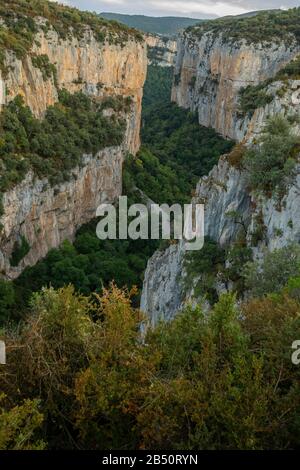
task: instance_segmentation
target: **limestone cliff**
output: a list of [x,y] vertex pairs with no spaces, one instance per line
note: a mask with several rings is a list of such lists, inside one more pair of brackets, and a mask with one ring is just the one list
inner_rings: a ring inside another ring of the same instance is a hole
[[[282,67],[293,59],[299,52],[300,48],[297,42],[293,40],[290,44],[284,43],[270,42],[254,44],[249,43],[244,40],[237,42],[224,40],[222,34],[213,34],[206,32],[199,39],[192,31],[185,33],[179,38],[177,60],[175,68],[174,81],[172,93],[172,100],[180,106],[196,111],[199,116],[199,123],[207,127],[212,127],[219,133],[226,137],[241,141],[247,135],[249,128],[249,118],[241,117],[239,110],[239,90],[249,85],[255,85],[275,75]],[[251,127],[255,126],[256,115],[251,120]]]
[[[3,200],[4,214],[1,218],[2,229],[0,237],[0,270],[8,278],[16,278],[26,266],[31,266],[46,255],[51,248],[56,248],[65,240],[72,241],[76,232],[81,225],[88,222],[96,216],[96,208],[102,203],[106,202],[113,203],[122,191],[122,166],[124,155],[123,147],[110,147],[99,152],[95,157],[88,155],[83,157],[82,165],[73,169],[70,181],[52,187],[46,178],[36,179],[31,171],[22,183],[4,194]],[[16,242],[20,243],[24,236],[30,247],[30,251],[21,261],[17,267],[10,266],[10,258]]]
[[[36,35],[36,39],[30,52],[22,59],[18,59],[14,53],[9,50],[5,51],[5,62],[8,72],[4,78],[0,71],[0,77],[6,88],[6,101],[13,99],[19,93],[37,116],[41,117],[48,106],[57,101],[59,88],[64,88],[72,93],[80,90],[99,98],[109,95],[120,95],[124,97],[132,96],[133,104],[132,111],[128,117],[126,143],[128,150],[135,154],[140,144],[139,132],[140,128],[141,105],[144,81],[146,77],[147,67],[146,47],[144,42],[137,41],[130,37],[125,44],[111,44],[107,41],[102,44],[97,41],[91,30],[87,29],[83,38],[71,37],[63,40],[54,29],[50,28],[47,32],[40,28]],[[45,55],[54,67],[55,73],[45,79],[43,69],[34,65],[34,58]],[[39,24],[43,25],[43,20],[39,20]]]
[[[22,182],[2,195],[3,213],[0,218],[1,227],[0,238],[0,267],[2,275],[9,278],[14,278],[26,267],[34,264],[46,255],[49,249],[57,247],[66,239],[72,240],[78,227],[95,217],[97,206],[103,202],[113,202],[122,192],[122,163],[127,152],[136,153],[140,145],[140,128],[142,93],[147,70],[147,59],[146,44],[138,34],[118,25],[116,34],[108,22],[96,32],[88,25],[81,25],[80,35],[78,23],[71,25],[67,31],[58,32],[59,27],[53,27],[48,18],[36,17],[28,23],[35,32],[31,47],[21,56],[13,49],[15,44],[1,51],[0,63],[0,106],[6,104],[17,95],[22,95],[25,102],[38,118],[42,118],[48,106],[54,104],[58,98],[58,90],[64,88],[73,93],[79,90],[100,100],[109,96],[131,97],[130,111],[125,114],[126,128],[123,144],[119,147],[112,147],[99,151],[97,155],[84,155],[80,166],[73,168],[68,182],[62,183],[52,187],[46,178],[40,179],[30,171]],[[21,243],[24,238],[31,249],[16,268],[10,265],[10,259],[16,245]],[[64,20],[73,15],[76,21],[79,14],[77,10],[67,9],[69,14],[65,17],[65,7],[50,3],[48,8]],[[6,32],[11,26],[0,19],[0,27]],[[98,25],[98,17],[92,16],[91,23]],[[23,2],[20,8],[32,8]],[[26,10],[22,20],[27,24]],[[82,13],[83,21],[90,15]],[[105,113],[111,114],[109,108]]]
[[148,47],[148,63],[151,65],[157,65],[163,67],[171,67],[175,65],[176,56],[177,50],[177,41],[173,39],[152,34],[145,34],[144,36],[146,43]]
[[[243,142],[246,146],[258,141],[268,117],[280,114],[288,118],[293,123],[293,133],[300,135],[299,113],[300,95],[300,80],[286,77],[281,81],[276,73],[299,54],[299,44],[296,40],[252,43],[243,39],[236,41],[231,39],[226,41],[221,33],[215,34],[207,32],[198,36],[192,30],[183,34],[180,39],[172,94],[172,98],[178,105],[196,111],[199,116],[199,123],[205,126],[214,128],[222,135]],[[233,166],[229,156],[222,156],[209,175],[201,179],[198,183],[193,201],[205,204],[205,235],[222,246],[229,246],[242,231],[248,246],[252,248],[254,257],[262,257],[265,251],[283,247],[291,242],[300,242],[300,219],[299,215],[300,195],[300,169],[297,165],[294,179],[280,203],[276,198],[249,191],[245,171]],[[193,292],[186,293],[183,286],[185,253],[183,244],[171,247],[163,253],[157,252],[149,262],[145,277],[142,299],[142,307],[148,315],[152,324],[159,318],[171,319],[182,307],[185,301],[193,299]],[[242,87],[263,83],[263,91],[268,97],[268,103],[256,109],[251,113],[240,114],[239,95]],[[261,236],[254,244],[254,235],[259,231]],[[231,215],[236,214],[238,221]]]

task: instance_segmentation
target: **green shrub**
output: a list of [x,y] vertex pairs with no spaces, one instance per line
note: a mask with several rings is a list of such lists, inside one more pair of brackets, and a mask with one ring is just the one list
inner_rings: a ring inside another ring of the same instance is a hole
[[209,239],[206,239],[202,250],[190,252],[186,254],[184,263],[186,272],[186,276],[184,280],[186,290],[190,289],[193,285],[194,289],[195,297],[206,297],[210,303],[215,303],[218,299],[218,295],[216,289],[217,274],[224,271],[225,265],[225,250],[220,247],[217,243]]
[[262,262],[257,261],[246,264],[243,274],[245,281],[245,287],[253,297],[261,297],[274,292],[278,292],[286,285],[290,278],[299,277],[300,273],[300,246],[297,244],[292,244],[288,246],[268,253],[267,252]]
[[53,64],[49,61],[49,57],[47,55],[43,54],[44,55],[33,56],[32,59],[33,66],[40,69],[42,73],[43,77],[44,82],[48,79],[53,78],[56,83],[57,79],[57,70],[54,64]]
[[30,250],[30,246],[28,242],[24,236],[21,236],[21,240],[19,242],[15,242],[13,250],[10,261],[11,266],[15,267],[19,265],[20,261],[27,255]]
[[15,299],[15,293],[14,288],[12,282],[7,281],[0,279],[0,321],[1,323],[8,319],[9,317],[9,308],[14,305]]
[[243,165],[248,174],[248,181],[251,189],[262,191],[268,195],[272,195],[275,190],[278,196],[284,194],[287,186],[291,181],[294,175],[294,170],[300,149],[300,139],[292,133],[291,125],[289,124],[288,120],[279,115],[269,119],[262,135],[259,145],[254,146],[246,152],[243,158]]
[[273,101],[273,96],[268,94],[265,89],[267,85],[271,82],[271,80],[255,86],[250,85],[245,88],[242,88],[239,93],[239,110],[242,115],[249,114],[251,117],[257,108],[264,107],[268,104]]
[[[0,174],[1,178],[0,187],[0,192],[6,191],[21,181],[30,168],[39,176],[47,176],[51,184],[62,182],[71,177],[71,170],[79,164],[83,154],[95,154],[105,147],[118,145],[122,143],[125,130],[125,123],[122,117],[104,117],[102,106],[91,98],[79,92],[72,95],[63,89],[59,93],[59,102],[48,108],[44,120],[39,120],[34,117],[29,107],[25,106],[21,97],[16,98],[6,106],[0,116]],[[118,97],[118,108],[128,109],[128,102]]]

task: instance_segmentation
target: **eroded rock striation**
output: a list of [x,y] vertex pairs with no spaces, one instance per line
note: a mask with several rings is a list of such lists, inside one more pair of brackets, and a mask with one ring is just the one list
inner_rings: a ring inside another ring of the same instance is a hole
[[148,47],[148,63],[151,65],[157,65],[163,67],[171,67],[175,65],[177,50],[177,41],[170,38],[152,34],[145,34],[144,37]]
[[277,72],[299,54],[300,48],[296,40],[288,45],[284,42],[280,43],[269,43],[249,44],[244,40],[237,42],[223,40],[222,33],[216,35],[209,32],[203,34],[200,39],[191,32],[182,34],[178,42],[178,51],[172,93],[172,100],[180,106],[197,112],[199,117],[199,123],[204,126],[213,128],[225,137],[240,141],[245,138],[260,116],[249,117],[241,116],[239,109],[239,93],[241,89],[251,85],[256,85],[271,77],[275,76]]

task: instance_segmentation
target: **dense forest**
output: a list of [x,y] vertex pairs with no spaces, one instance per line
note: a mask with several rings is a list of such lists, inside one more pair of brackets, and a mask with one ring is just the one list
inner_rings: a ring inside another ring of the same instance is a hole
[[299,447],[300,441],[300,369],[292,365],[290,349],[299,326],[299,291],[300,281],[299,277],[290,281],[275,295],[250,300],[237,308],[234,294],[222,295],[208,317],[200,307],[186,309],[170,323],[159,325],[148,334],[144,343],[140,341],[139,326],[141,314],[131,306],[128,292],[120,291],[114,286],[90,297],[80,295],[70,286],[58,290],[46,289],[34,296],[27,317],[17,330],[6,328],[4,335],[10,360],[7,366],[1,369],[0,443],[2,449],[162,449],[183,449],[190,450],[213,449],[282,449]]

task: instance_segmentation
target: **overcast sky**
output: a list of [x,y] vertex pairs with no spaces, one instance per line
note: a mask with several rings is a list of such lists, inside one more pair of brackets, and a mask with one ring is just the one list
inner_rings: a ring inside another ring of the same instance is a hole
[[239,14],[254,10],[278,8],[287,8],[300,6],[300,0],[66,0],[64,1],[60,0],[60,3],[64,3],[69,5],[78,7],[79,9],[100,12],[112,12],[134,14],[142,14],[156,16],[188,16],[198,18],[202,18],[229,15]]

